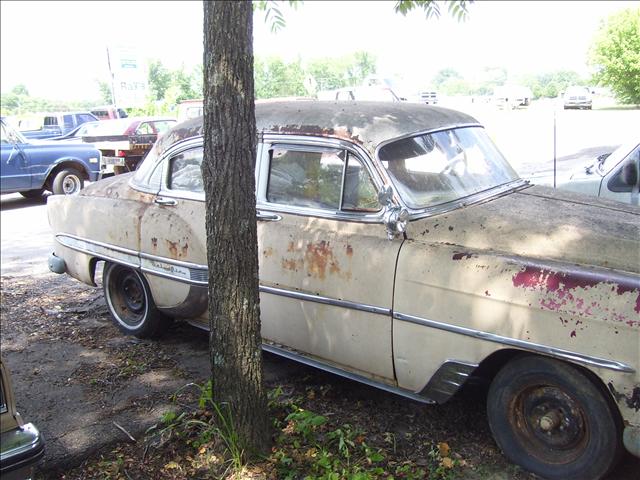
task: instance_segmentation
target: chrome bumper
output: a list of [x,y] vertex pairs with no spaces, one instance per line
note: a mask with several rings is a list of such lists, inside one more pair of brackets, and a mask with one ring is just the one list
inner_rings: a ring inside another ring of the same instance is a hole
[[0,452],[0,472],[3,480],[23,480],[32,477],[35,465],[44,456],[44,440],[36,427],[32,424],[28,423],[14,430],[2,433],[1,438],[2,449]]

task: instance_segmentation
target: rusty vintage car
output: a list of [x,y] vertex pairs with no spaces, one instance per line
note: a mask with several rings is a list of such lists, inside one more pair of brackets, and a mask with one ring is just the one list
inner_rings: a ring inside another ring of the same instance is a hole
[[[432,105],[311,101],[256,104],[258,143],[255,167],[263,349],[426,403],[445,403],[472,375],[489,379],[488,417],[495,440],[509,459],[548,479],[600,479],[616,462],[624,447],[640,457],[640,208],[531,185],[519,178],[474,117]],[[207,280],[204,191],[200,168],[203,155],[202,117],[178,125],[158,141],[137,172],[96,182],[74,197],[51,197],[47,212],[56,239],[49,268],[95,286],[96,263],[104,262],[102,282],[107,304],[116,324],[125,332],[143,337],[159,335],[174,317],[207,327]]]

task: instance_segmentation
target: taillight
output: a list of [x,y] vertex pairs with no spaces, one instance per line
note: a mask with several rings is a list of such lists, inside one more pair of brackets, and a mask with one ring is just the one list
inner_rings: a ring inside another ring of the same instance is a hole
[[125,151],[120,150],[116,150],[115,152],[115,156],[120,157],[125,157],[126,155]]

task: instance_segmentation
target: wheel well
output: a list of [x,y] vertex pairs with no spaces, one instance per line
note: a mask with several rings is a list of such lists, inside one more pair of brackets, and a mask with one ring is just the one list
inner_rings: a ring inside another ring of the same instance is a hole
[[[515,358],[523,355],[545,358],[554,358],[552,357],[515,349],[501,349],[491,354],[483,360],[473,373],[473,377],[479,377],[489,384],[502,367]],[[589,369],[581,365],[560,359],[555,360],[564,363],[581,372],[591,380],[592,384],[596,386],[607,400],[611,407],[618,417],[620,422],[622,422],[622,418],[618,407],[612,394],[599,376]]]
[[89,180],[89,176],[84,165],[78,162],[70,160],[66,160],[57,164],[50,172],[45,183],[45,188],[51,190],[53,180],[59,171],[69,168],[72,168],[78,171],[82,176],[85,181]]

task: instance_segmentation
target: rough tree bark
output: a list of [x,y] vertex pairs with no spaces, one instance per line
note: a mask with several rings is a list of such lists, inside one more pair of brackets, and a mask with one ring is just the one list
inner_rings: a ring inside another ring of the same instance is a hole
[[252,2],[204,1],[204,158],[202,166],[206,200],[207,257],[209,272],[209,298],[210,354],[212,369],[214,401],[231,406],[232,420],[248,452],[264,452],[268,448],[269,436],[266,396],[263,383],[259,307],[257,239],[254,172],[256,149],[254,98],[252,26]]

